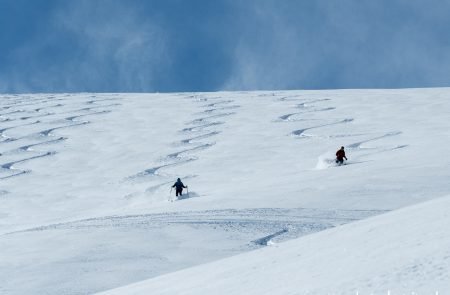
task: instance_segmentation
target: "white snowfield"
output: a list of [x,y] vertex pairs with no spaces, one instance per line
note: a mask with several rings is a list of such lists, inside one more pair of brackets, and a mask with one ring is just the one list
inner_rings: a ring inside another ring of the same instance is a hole
[[359,294],[450,294],[450,238],[448,234],[450,197],[446,197],[386,214],[303,237],[298,239],[222,260],[169,274],[100,294],[106,295],[123,294]]
[[[124,287],[110,292],[149,294],[327,294],[356,294],[386,294],[390,291],[425,294],[450,294],[448,237],[444,234],[450,224],[447,210],[450,191],[450,160],[448,156],[450,132],[450,88],[429,89],[231,92],[152,94],[44,94],[0,95],[0,294],[88,294]],[[170,188],[179,176],[190,189],[177,199]],[[336,167],[333,154],[344,145],[348,158],[347,165]]]

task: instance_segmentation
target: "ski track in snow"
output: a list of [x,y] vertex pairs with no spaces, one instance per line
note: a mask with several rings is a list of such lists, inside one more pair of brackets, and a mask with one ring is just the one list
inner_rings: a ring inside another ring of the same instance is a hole
[[182,150],[178,152],[173,153],[166,156],[169,159],[174,159],[179,158],[184,154],[191,153],[197,151],[206,149],[214,145],[216,143],[205,143],[207,144],[202,144],[189,149]]
[[211,132],[197,136],[196,136],[181,140],[180,143],[183,144],[189,144],[193,142],[193,141],[197,141],[201,139],[203,139],[217,135],[221,132],[218,131],[213,131]]
[[304,132],[313,129],[315,129],[323,127],[331,126],[340,124],[352,122],[354,120],[350,118],[349,119],[345,119],[338,121],[336,121],[331,123],[327,123],[310,127],[305,128],[292,131],[291,135],[297,137],[301,138],[313,136],[314,135],[308,135]]
[[279,119],[279,120],[284,121],[288,121],[292,122],[295,121],[312,120],[310,119],[306,119],[296,118],[303,114],[307,113],[311,113],[327,111],[333,110],[336,108],[334,107],[328,107],[326,108],[320,108],[312,109],[301,112],[292,113],[280,116]]
[[[26,163],[35,159],[48,157],[57,153],[49,149],[51,145],[57,144],[68,139],[60,136],[54,139],[47,139],[54,137],[53,132],[67,128],[74,128],[89,124],[91,121],[79,121],[80,118],[97,116],[111,112],[114,107],[120,106],[120,103],[102,105],[101,102],[105,102],[120,100],[120,98],[98,98],[95,95],[88,97],[74,99],[69,96],[50,96],[38,95],[34,96],[5,96],[1,98],[4,105],[0,105],[0,109],[5,111],[0,113],[0,180],[2,180],[31,173],[31,169],[21,168],[14,168],[15,164],[24,163],[20,166],[26,166]],[[24,141],[24,145],[8,150],[7,145],[14,142],[20,142]],[[39,147],[43,149],[36,151],[32,148]],[[34,128],[24,128],[32,126]]]
[[184,132],[199,132],[204,130],[210,127],[211,127],[224,124],[224,122],[210,122],[212,123],[208,123],[201,125],[190,127],[185,128],[180,131]]
[[366,143],[384,138],[394,136],[400,135],[403,132],[399,131],[395,131],[393,132],[389,132],[380,136],[375,137],[364,140],[359,142],[353,143],[347,146],[349,148],[355,149],[359,149],[363,147],[361,146]]
[[[309,118],[302,118],[302,114],[313,114],[318,112],[333,111],[338,108],[331,106],[324,106],[320,107],[316,106],[317,103],[332,102],[332,99],[327,98],[319,99],[309,99],[299,98],[299,96],[294,95],[292,96],[285,96],[276,99],[282,102],[303,101],[295,106],[296,109],[302,109],[302,111],[285,114],[280,116],[273,122],[290,122],[292,123],[310,121],[318,121],[323,119],[307,117]],[[353,160],[346,164],[355,164],[367,162],[358,159],[375,155],[380,153],[393,151],[407,147],[409,146],[405,144],[386,147],[387,146],[376,147],[370,148],[362,146],[367,143],[383,139],[389,137],[394,137],[403,133],[400,131],[391,131],[378,136],[372,137],[353,143],[345,145],[346,149],[356,152],[368,149],[372,149],[375,151],[369,153],[354,155]],[[328,135],[329,136],[318,135],[307,132],[314,129],[353,122],[354,118],[344,118],[346,119],[337,120],[295,130],[290,133],[290,136],[297,138],[312,138],[325,140],[331,138],[341,138],[365,136],[369,133],[346,134]],[[334,151],[330,151],[325,154],[319,156],[316,169],[322,169],[336,166],[334,156]]]
[[253,241],[251,242],[257,245],[266,246],[270,245],[273,239],[286,233],[290,230],[287,229],[283,229],[281,230],[269,235]]
[[329,210],[305,208],[252,208],[250,209],[232,209],[163,213],[116,216],[107,216],[47,225],[4,234],[5,235],[12,235],[20,233],[38,232],[54,230],[62,230],[77,231],[89,229],[112,228],[125,228],[131,231],[135,229],[150,229],[187,225],[196,230],[202,230],[208,228],[224,232],[238,232],[246,236],[246,240],[242,240],[242,246],[250,249],[256,246],[267,246],[269,242],[278,242],[296,238],[301,236],[387,212],[383,210]]
[[[180,176],[176,175],[164,174],[160,172],[165,168],[186,164],[198,160],[197,153],[212,147],[217,143],[213,142],[203,142],[202,140],[211,138],[221,133],[218,127],[227,123],[224,121],[219,121],[219,119],[224,119],[237,113],[235,112],[222,112],[228,110],[235,110],[241,107],[238,105],[231,105],[235,100],[221,100],[221,97],[210,97],[207,95],[198,94],[200,95],[189,95],[181,99],[188,100],[192,103],[202,103],[201,108],[206,108],[208,109],[193,114],[196,118],[186,124],[187,126],[179,131],[179,133],[189,135],[189,137],[171,144],[176,147],[182,147],[183,149],[166,155],[161,157],[159,161],[165,164],[152,167],[128,177],[125,179],[129,181],[138,180],[143,177],[152,176],[157,176],[162,179],[157,184],[153,184],[149,187],[145,189],[146,193],[152,192],[160,188],[174,182],[172,181]],[[180,177],[184,179],[190,176]],[[129,198],[130,194],[124,197]]]
[[206,110],[202,111],[198,113],[196,113],[202,115],[206,113],[207,114],[214,113],[218,111],[234,110],[235,109],[240,108],[240,106],[238,105],[229,105],[231,106],[217,107],[213,108],[209,108]]

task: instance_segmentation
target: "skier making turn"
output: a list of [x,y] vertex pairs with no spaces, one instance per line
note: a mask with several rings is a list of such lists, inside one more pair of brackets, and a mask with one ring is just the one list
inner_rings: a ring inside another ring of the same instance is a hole
[[347,160],[344,149],[343,145],[336,153],[336,163],[340,164],[341,166],[344,162],[344,159]]
[[181,181],[179,177],[172,187],[173,189],[175,186],[176,190],[176,194],[177,198],[178,196],[182,196],[182,194],[183,188],[187,188],[187,186],[185,186]]

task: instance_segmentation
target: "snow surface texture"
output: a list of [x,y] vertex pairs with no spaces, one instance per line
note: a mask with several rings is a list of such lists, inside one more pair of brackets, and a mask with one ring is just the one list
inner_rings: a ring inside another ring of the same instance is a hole
[[[279,242],[299,238],[298,243],[317,232],[324,237],[348,228],[341,225],[442,196],[450,193],[448,143],[450,133],[448,89],[411,89],[401,90],[281,91],[154,94],[109,94],[5,95],[0,96],[0,290],[1,294],[83,294],[106,290],[270,245],[276,249]],[[350,287],[383,290],[390,286],[401,287],[409,278],[389,276],[384,280],[375,281],[371,286],[356,283]],[[178,199],[169,191],[178,176],[189,186],[189,193]],[[341,145],[345,146],[349,160],[346,165],[338,167],[334,162],[334,153]],[[317,252],[312,258],[318,271],[335,272]],[[322,237],[322,242],[339,252],[349,247],[350,239],[332,243]],[[390,237],[388,232],[367,240],[367,249]],[[433,290],[441,275],[448,274],[443,270],[435,272],[428,286]],[[344,270],[352,254],[334,257]],[[293,294],[308,290],[295,285],[296,290],[275,292]],[[309,271],[306,267],[291,275],[300,278]],[[420,251],[410,257],[411,261],[423,257]],[[296,255],[282,259],[297,261]],[[420,242],[427,245],[429,241],[424,238]],[[310,284],[310,290],[319,290]]]
[[103,293],[104,295],[127,294],[290,294],[447,294],[450,289],[450,238],[448,234],[450,197],[446,197],[351,224],[252,252],[184,270],[139,283]]

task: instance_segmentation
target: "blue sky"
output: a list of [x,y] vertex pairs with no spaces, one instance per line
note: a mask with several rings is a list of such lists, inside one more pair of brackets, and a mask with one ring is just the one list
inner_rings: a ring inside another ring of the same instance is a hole
[[384,0],[137,0],[0,0],[0,92],[153,92],[282,89],[388,88],[450,86],[450,1]]

